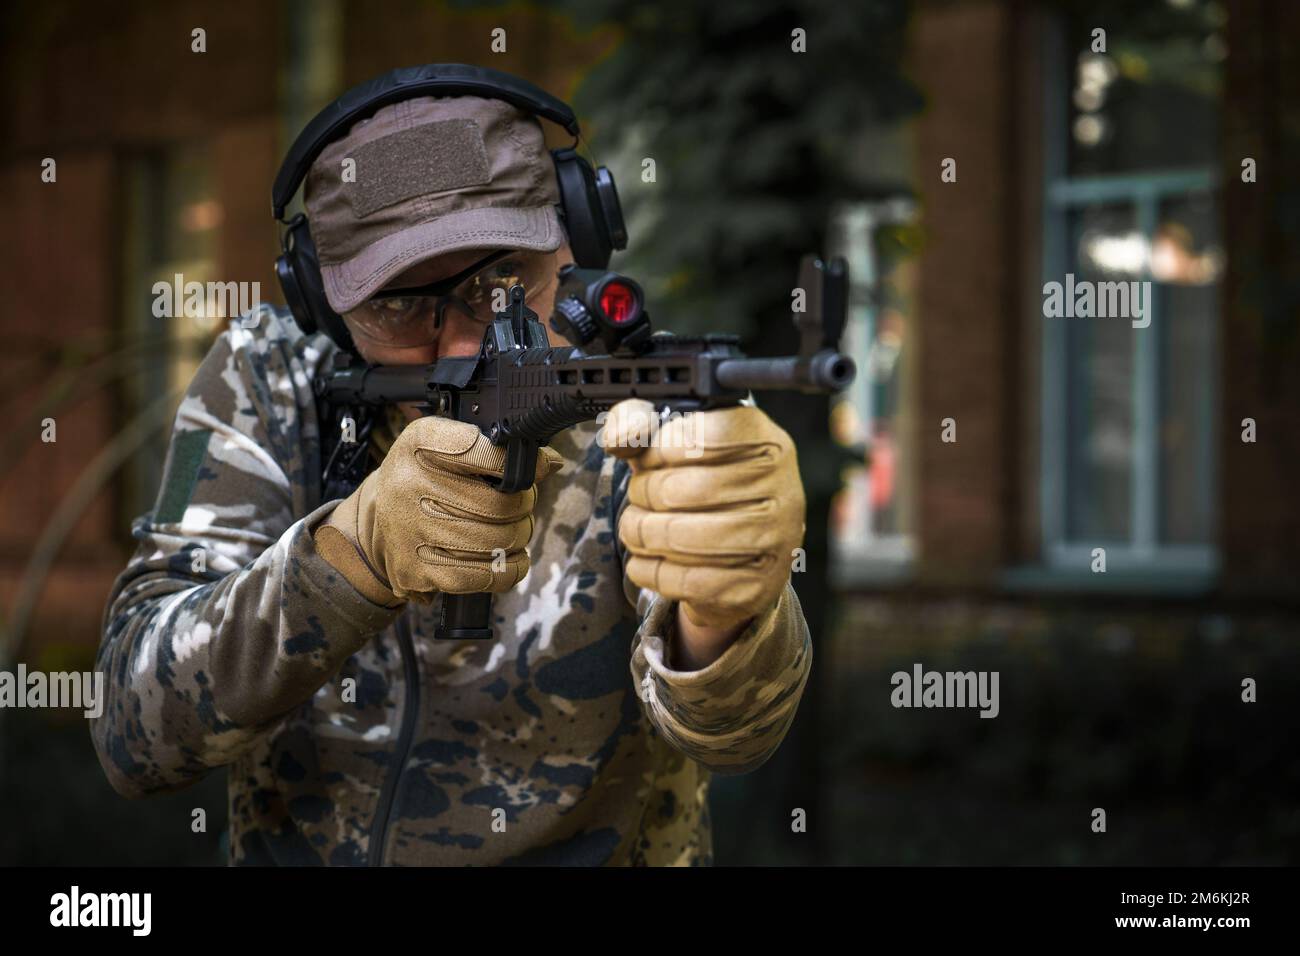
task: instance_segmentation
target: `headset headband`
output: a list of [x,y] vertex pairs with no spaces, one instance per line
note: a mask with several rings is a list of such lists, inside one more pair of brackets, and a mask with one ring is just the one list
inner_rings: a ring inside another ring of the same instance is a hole
[[527,81],[490,68],[456,64],[432,64],[424,66],[397,69],[351,88],[314,118],[296,138],[275,179],[272,194],[273,215],[278,220],[283,221],[284,212],[316,159],[329,143],[342,136],[355,123],[388,104],[425,95],[448,96],[481,96],[505,101],[559,125],[576,138],[580,135],[579,123],[572,109],[562,101]]

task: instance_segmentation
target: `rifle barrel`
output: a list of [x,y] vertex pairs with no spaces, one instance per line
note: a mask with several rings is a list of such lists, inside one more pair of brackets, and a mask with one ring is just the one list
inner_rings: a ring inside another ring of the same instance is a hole
[[853,381],[856,369],[852,358],[830,349],[817,352],[810,358],[799,357],[728,359],[719,363],[716,369],[717,381],[724,387],[737,390],[783,390],[796,389],[840,391]]

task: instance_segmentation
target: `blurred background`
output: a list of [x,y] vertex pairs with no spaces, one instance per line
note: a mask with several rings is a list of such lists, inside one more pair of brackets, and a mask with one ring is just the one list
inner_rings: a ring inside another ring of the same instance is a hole
[[[613,169],[630,220],[631,249],[613,262],[645,283],[659,328],[739,332],[754,353],[781,354],[797,348],[788,312],[800,254],[817,250],[847,258],[853,287],[845,342],[861,373],[842,399],[784,398],[768,409],[797,439],[809,501],[808,569],[794,576],[816,640],[814,675],[787,742],[759,772],[714,782],[711,802],[719,864],[1275,864],[1300,862],[1300,584],[1300,341],[1300,5],[1279,0],[1104,2],[753,0],[738,4],[574,0],[512,4],[341,0],[77,3],[47,0],[4,5],[0,63],[10,95],[0,115],[0,415],[0,613],[0,669],[91,670],[105,597],[131,549],[130,519],[152,506],[177,395],[229,315],[156,319],[151,308],[155,281],[260,281],[262,298],[279,303],[269,186],[287,145],[310,117],[345,88],[394,67],[453,60],[516,72],[577,105],[594,158]],[[224,863],[225,779],[220,772],[181,794],[130,803],[106,785],[78,712],[0,709],[0,864]],[[890,674],[913,667],[1000,672],[1000,715],[892,708]],[[1043,318],[1043,284],[1065,278],[1152,282],[1152,321]],[[207,833],[190,832],[196,806],[208,809]],[[1091,832],[1093,807],[1107,809],[1107,833]],[[807,811],[807,833],[791,832],[792,809]],[[43,159],[57,160],[57,183],[41,182]],[[1258,682],[1258,702],[1241,701],[1245,677]],[[41,442],[46,418],[57,422],[57,442]],[[1093,572],[1094,548],[1106,549],[1106,573]],[[206,53],[191,52],[194,29],[205,30]]]

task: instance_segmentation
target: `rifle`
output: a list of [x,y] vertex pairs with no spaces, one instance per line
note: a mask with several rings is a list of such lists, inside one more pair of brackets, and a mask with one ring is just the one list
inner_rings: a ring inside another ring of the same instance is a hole
[[[739,405],[751,391],[779,390],[826,393],[842,390],[854,380],[854,361],[837,350],[847,308],[847,268],[842,257],[826,263],[809,254],[801,261],[800,282],[806,308],[792,313],[800,335],[800,355],[775,358],[747,358],[739,351],[737,336],[714,334],[692,337],[652,332],[640,285],[616,272],[563,267],[551,327],[577,345],[552,347],[537,314],[526,306],[523,286],[511,287],[505,307],[487,328],[477,355],[441,358],[427,366],[368,366],[344,351],[336,352],[334,372],[318,381],[317,389],[330,406],[342,412],[339,424],[371,417],[367,412],[392,403],[419,403],[423,412],[472,423],[506,452],[503,479],[492,484],[506,494],[523,490],[533,484],[538,448],[564,429],[596,418],[619,402],[635,396],[652,402],[662,413],[685,413]],[[445,595],[435,639],[491,639],[491,593]],[[365,475],[365,438],[345,457],[337,445],[325,468],[324,487],[355,487]]]

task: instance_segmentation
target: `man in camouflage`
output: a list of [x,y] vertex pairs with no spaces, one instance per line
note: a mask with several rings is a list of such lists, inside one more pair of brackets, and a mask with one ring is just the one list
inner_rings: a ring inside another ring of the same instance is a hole
[[[98,665],[107,676],[108,702],[91,733],[111,785],[129,797],[182,788],[218,767],[228,767],[232,862],[247,864],[700,864],[712,862],[707,792],[710,773],[747,773],[772,755],[793,719],[812,661],[807,628],[789,579],[791,553],[802,541],[803,495],[789,437],[753,406],[699,413],[666,424],[645,447],[646,403],[622,402],[605,421],[566,430],[540,455],[536,486],[516,495],[501,495],[480,479],[502,470],[501,454],[471,426],[395,408],[370,436],[376,466],[359,489],[343,500],[322,500],[322,426],[311,384],[337,347],[323,335],[304,335],[286,312],[263,306],[219,336],[180,404],[155,509],[134,523],[139,546],[109,598]],[[331,306],[344,317],[363,358],[393,365],[475,352],[485,317],[473,297],[498,275],[554,275],[570,254],[555,208],[558,192],[537,120],[496,99],[420,98],[385,107],[324,151],[308,176],[305,197]],[[473,124],[488,177],[457,175],[458,154],[434,158],[448,165],[435,189],[410,183],[406,169],[383,166],[414,131],[448,120]],[[441,593],[496,591],[494,641],[433,641]],[[462,273],[491,249],[509,253],[462,288],[457,309],[380,295]],[[341,181],[340,157],[366,155],[379,174]],[[531,309],[548,316],[556,293],[554,282],[529,285]]]

